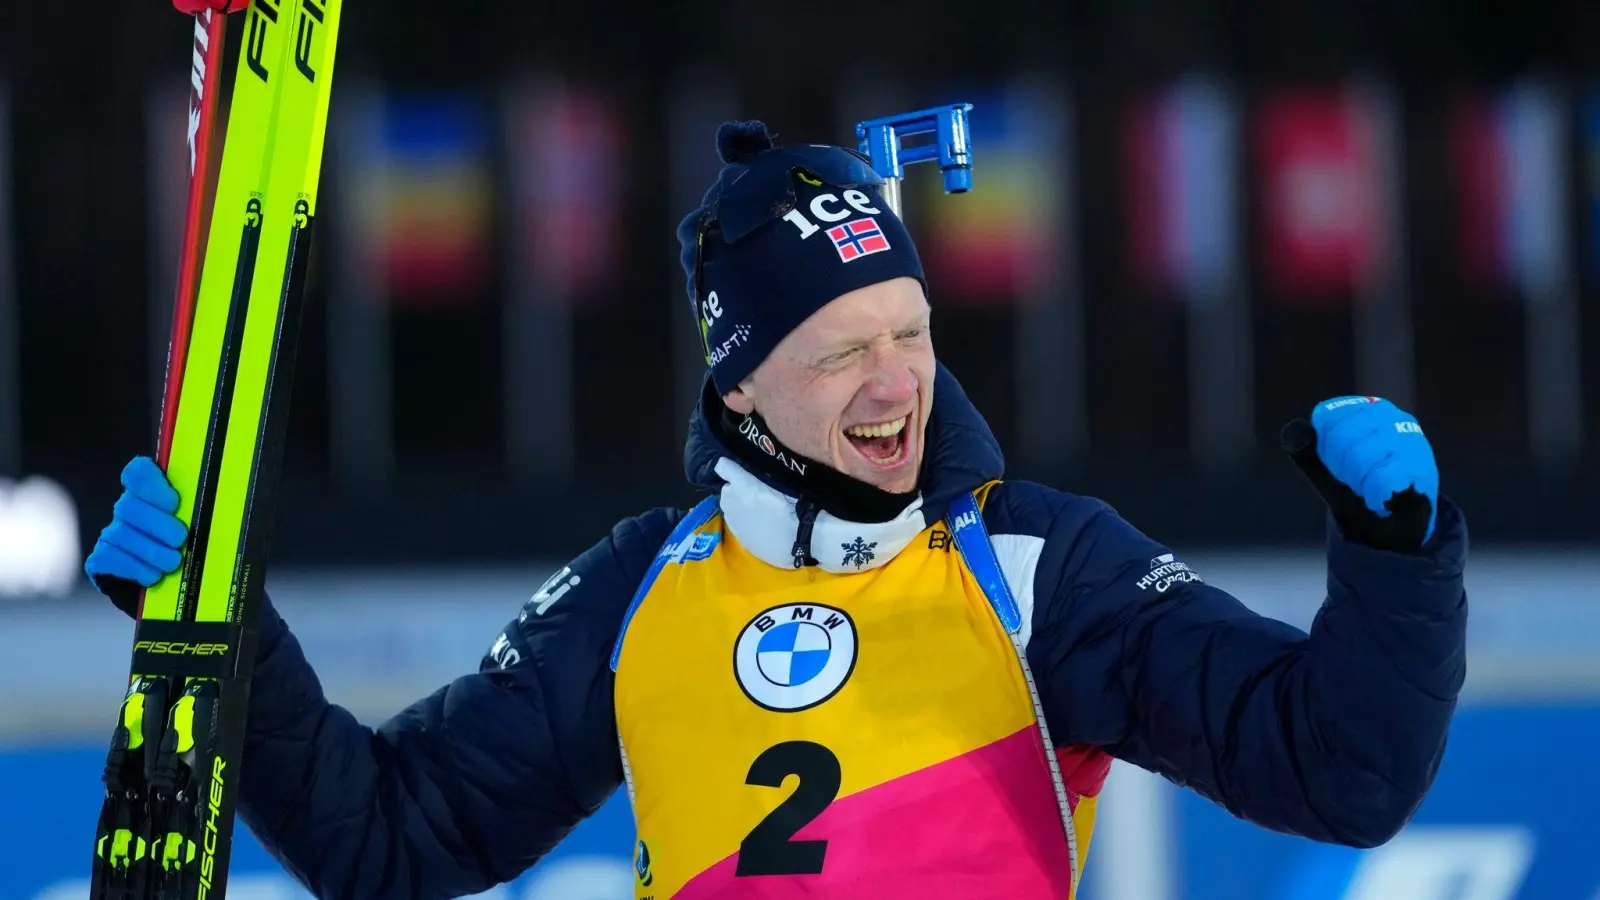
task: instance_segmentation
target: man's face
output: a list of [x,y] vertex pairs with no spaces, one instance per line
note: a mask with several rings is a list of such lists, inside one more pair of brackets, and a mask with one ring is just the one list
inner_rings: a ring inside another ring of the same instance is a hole
[[904,493],[916,488],[924,447],[924,436],[933,396],[935,358],[929,331],[929,308],[918,280],[903,277],[848,292],[827,304],[786,337],[750,376],[723,400],[736,413],[760,412],[776,438],[803,456],[830,464],[838,471],[889,492]]

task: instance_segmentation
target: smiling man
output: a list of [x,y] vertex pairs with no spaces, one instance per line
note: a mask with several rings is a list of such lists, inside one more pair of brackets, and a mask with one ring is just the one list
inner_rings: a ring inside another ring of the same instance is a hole
[[[733,387],[722,400],[732,411],[749,416],[760,410],[772,410],[769,421],[801,455],[829,463],[835,470],[887,491],[903,494],[916,488],[921,448],[921,427],[931,406],[935,362],[929,333],[930,312],[919,281],[905,276],[852,291],[825,305],[801,328],[791,331],[747,381]],[[884,367],[879,364],[884,358],[902,360],[904,365]]]
[[[724,171],[679,230],[689,295],[710,367],[686,443],[686,474],[709,494],[694,510],[658,509],[627,519],[538,590],[471,672],[370,731],[327,699],[287,625],[266,606],[251,698],[240,815],[283,864],[321,897],[447,897],[473,893],[518,876],[626,784],[638,824],[636,898],[1064,898],[1074,894],[1088,854],[1097,798],[1113,757],[1159,773],[1263,827],[1361,848],[1385,842],[1407,822],[1434,779],[1464,673],[1466,523],[1440,492],[1433,454],[1415,419],[1376,397],[1337,397],[1314,406],[1300,459],[1330,506],[1328,597],[1309,635],[1253,613],[1097,499],[1005,479],[995,436],[933,353],[928,287],[911,237],[880,195],[881,181],[853,151],[816,145],[776,147],[760,123],[731,123],[718,132]],[[171,487],[144,458],[123,473],[127,492],[86,566],[95,583],[121,605],[178,564],[184,536]]]

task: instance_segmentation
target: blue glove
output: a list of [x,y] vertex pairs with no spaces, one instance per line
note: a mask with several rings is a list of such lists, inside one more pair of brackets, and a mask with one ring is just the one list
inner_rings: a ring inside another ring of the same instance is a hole
[[179,504],[178,494],[152,459],[141,456],[133,459],[122,472],[121,482],[126,490],[114,505],[112,521],[101,533],[85,563],[85,569],[92,583],[127,615],[135,616],[140,587],[151,587],[167,574],[177,571],[181,563],[181,552],[187,536],[187,527],[175,514]]
[[1325,500],[1346,537],[1380,549],[1414,553],[1432,538],[1436,522],[1440,478],[1432,449],[1415,418],[1382,398],[1349,396],[1324,400],[1314,408],[1310,422],[1298,419],[1284,428],[1282,444]]

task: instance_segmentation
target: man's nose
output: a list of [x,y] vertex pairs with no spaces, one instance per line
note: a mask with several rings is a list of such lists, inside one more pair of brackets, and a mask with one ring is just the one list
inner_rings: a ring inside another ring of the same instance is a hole
[[902,404],[915,395],[917,390],[917,378],[908,363],[893,351],[877,353],[876,365],[868,386],[868,395],[874,400],[890,404]]

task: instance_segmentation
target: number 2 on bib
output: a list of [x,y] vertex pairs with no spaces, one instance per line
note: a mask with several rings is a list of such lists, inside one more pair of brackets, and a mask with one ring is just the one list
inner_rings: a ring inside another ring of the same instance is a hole
[[825,840],[796,841],[791,839],[799,830],[817,818],[837,797],[841,784],[840,762],[831,750],[819,744],[807,741],[790,741],[774,745],[757,756],[747,773],[746,784],[778,788],[790,774],[800,779],[793,793],[757,824],[741,842],[735,876],[818,874],[822,872],[827,844]]

